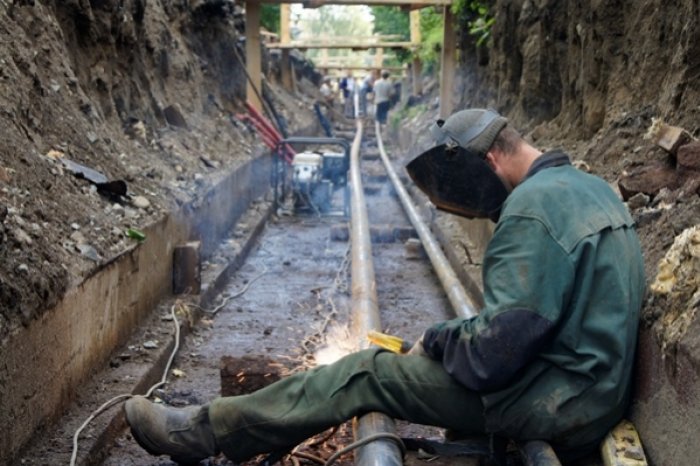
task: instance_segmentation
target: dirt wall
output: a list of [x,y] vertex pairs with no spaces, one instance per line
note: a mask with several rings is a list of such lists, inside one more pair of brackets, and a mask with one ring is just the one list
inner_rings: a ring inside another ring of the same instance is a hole
[[[244,118],[245,80],[241,34],[244,28],[241,6],[230,0],[0,0],[0,188],[0,355],[0,416],[8,427],[0,430],[0,463],[13,456],[36,427],[53,420],[74,396],[76,387],[100,365],[158,299],[169,293],[170,249],[179,241],[201,239],[205,259],[252,198],[261,194],[269,182],[269,163],[260,163],[261,140]],[[293,132],[312,123],[311,99],[270,88],[265,91]],[[154,234],[174,216],[186,216],[189,227],[168,230],[159,244]],[[132,270],[117,264],[126,254],[141,258],[142,264]],[[153,280],[134,280],[137,271],[157,270]],[[146,243],[139,243],[126,233],[130,230],[146,232]],[[43,390],[35,384],[44,376],[57,381]],[[101,278],[100,271],[117,278],[109,282]],[[86,290],[96,290],[85,302]]]
[[[697,1],[623,0],[582,2],[561,0],[496,0],[490,10],[496,19],[488,47],[477,47],[469,35],[462,36],[459,78],[460,106],[493,106],[506,114],[540,149],[562,146],[595,173],[616,186],[622,177],[641,171],[666,170],[676,174],[680,168],[675,157],[643,138],[654,117],[684,128],[695,137],[700,136],[699,114],[700,82],[700,7]],[[700,425],[700,387],[696,375],[700,360],[700,337],[695,333],[697,302],[680,303],[656,296],[650,292],[644,308],[636,382],[638,389],[631,412],[652,464],[695,464],[700,445],[690,439]],[[677,237],[700,221],[700,199],[697,184],[700,174],[692,169],[686,173],[691,181],[669,184],[664,190],[653,175],[648,178],[655,186],[644,186],[642,205],[629,203],[643,246],[649,284],[656,278],[657,265]]]

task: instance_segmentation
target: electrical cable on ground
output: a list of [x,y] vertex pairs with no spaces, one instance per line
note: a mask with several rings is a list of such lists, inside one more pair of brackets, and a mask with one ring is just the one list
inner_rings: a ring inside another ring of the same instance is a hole
[[[75,466],[78,452],[78,441],[80,434],[89,424],[93,420],[101,414],[120,402],[125,401],[134,396],[131,394],[121,394],[110,399],[94,411],[89,416],[74,433],[72,445],[72,453],[70,462],[70,466]],[[175,328],[175,339],[174,346],[164,370],[160,381],[150,387],[144,396],[147,398],[151,396],[154,391],[167,383],[167,377],[175,357],[180,348],[180,336],[181,334],[180,325],[175,312],[176,307],[178,303],[171,305],[171,315]],[[210,311],[202,310],[208,313],[214,315],[232,299],[239,297],[246,292],[251,284],[267,272],[267,267],[262,272],[246,284],[243,289],[236,293],[227,297],[219,306]]]
[[[70,464],[70,466],[74,466],[77,458],[78,448],[78,439],[81,432],[93,419],[121,401],[125,401],[133,396],[132,394],[121,394],[110,399],[93,412],[75,432],[73,438],[73,449]],[[155,389],[166,383],[169,370],[176,354],[179,349],[180,341],[180,325],[175,313],[176,303],[171,308],[171,314],[175,327],[175,343],[162,377],[160,381],[152,386],[147,392],[146,397],[149,397]]]
[[326,461],[322,458],[308,453],[302,452],[291,452],[290,456],[304,459],[312,461],[318,464],[323,465]]
[[264,270],[259,274],[252,279],[239,291],[231,295],[226,296],[222,302],[212,310],[208,310],[200,308],[203,312],[212,315],[216,315],[230,300],[238,297],[245,293],[252,284],[268,272],[267,267],[264,266]]

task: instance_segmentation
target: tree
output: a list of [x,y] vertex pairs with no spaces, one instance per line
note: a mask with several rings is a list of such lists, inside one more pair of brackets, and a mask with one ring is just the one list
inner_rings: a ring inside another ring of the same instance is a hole
[[[374,26],[373,30],[374,34],[397,36],[399,41],[406,41],[410,40],[410,21],[408,12],[402,11],[399,7],[393,6],[372,6],[371,10],[374,17]],[[396,51],[396,58],[397,64],[408,62],[411,58],[411,51],[404,49],[400,49]],[[394,64],[389,61],[388,64]]]
[[280,4],[271,4],[263,3],[261,10],[261,19],[260,19],[262,27],[263,27],[269,31],[279,34],[280,32]]
[[[347,39],[357,37],[367,37],[371,35],[373,18],[369,9],[365,6],[352,6],[329,5],[314,9],[303,9],[297,16],[297,23],[295,27],[299,32],[297,39],[308,41],[323,39],[327,40],[336,37],[343,37]],[[366,54],[361,54],[348,50],[331,49],[327,51],[328,56],[338,56],[349,57],[346,63],[360,65],[367,64]],[[312,60],[317,59],[321,54],[320,50],[310,49],[305,54]]]

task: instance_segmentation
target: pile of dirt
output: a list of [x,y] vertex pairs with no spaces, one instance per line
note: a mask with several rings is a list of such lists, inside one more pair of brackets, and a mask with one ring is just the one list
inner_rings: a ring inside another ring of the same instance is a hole
[[[0,52],[0,124],[4,128],[0,135],[0,341],[12,331],[29,323],[55,304],[72,287],[117,256],[138,245],[138,231],[181,204],[196,201],[216,179],[249,160],[262,145],[255,132],[236,116],[244,110],[245,90],[240,33],[244,28],[241,9],[231,1],[143,0],[68,1],[34,0],[0,2],[0,33],[4,44]],[[271,86],[268,94],[292,129],[311,124],[311,99],[296,96],[291,109],[283,106],[293,99]]]

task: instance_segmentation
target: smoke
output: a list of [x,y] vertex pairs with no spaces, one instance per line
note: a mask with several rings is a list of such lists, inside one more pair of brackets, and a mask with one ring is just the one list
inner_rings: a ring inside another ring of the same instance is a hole
[[328,330],[325,336],[325,343],[319,347],[313,355],[318,365],[324,365],[333,363],[341,358],[358,350],[357,338],[352,336],[347,325],[333,324]]

